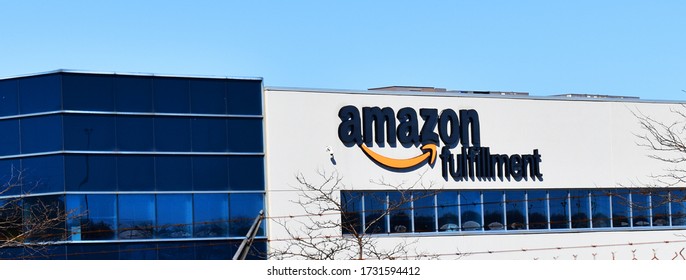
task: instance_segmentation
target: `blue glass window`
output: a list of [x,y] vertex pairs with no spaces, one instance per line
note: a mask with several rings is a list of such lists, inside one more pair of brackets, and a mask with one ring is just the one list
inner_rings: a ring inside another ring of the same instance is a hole
[[0,116],[10,116],[19,114],[18,105],[18,80],[4,80],[0,82]]
[[72,260],[115,260],[119,259],[119,245],[117,244],[101,243],[103,244],[72,244],[68,245],[68,252],[67,259]]
[[60,218],[63,214],[65,209],[64,196],[60,195],[53,195],[49,196],[25,197],[22,203],[23,209],[23,218],[24,234],[26,234],[26,240],[43,242],[52,241],[60,241],[66,233],[64,220]]
[[63,101],[65,110],[77,110],[100,111],[105,111],[110,112],[114,111],[114,95],[113,76],[109,75],[94,75],[72,74],[65,74],[63,77]]
[[119,221],[118,225],[119,239],[149,239],[153,237],[153,229],[155,225],[155,208],[154,195],[150,194],[127,194],[118,196],[118,211]]
[[102,155],[65,155],[66,177],[66,186],[68,191],[115,191],[117,187],[116,159],[114,156]]
[[[229,194],[230,218],[229,216],[230,223],[229,227],[230,231],[230,236],[245,236],[257,217],[260,210],[264,210],[264,195],[260,193],[255,193],[251,194]],[[257,236],[265,236],[265,222],[262,221]]]
[[56,111],[61,109],[61,80],[59,75],[53,74],[19,79],[19,86],[18,90],[20,113],[25,114],[44,112]]
[[416,192],[413,194],[414,216],[414,232],[436,232],[436,214],[434,205],[434,201],[435,195],[430,192]]
[[672,221],[671,221],[673,226],[686,226],[686,191],[682,190],[672,190],[670,194]]
[[[2,132],[2,136],[0,138],[0,156],[7,155],[15,155],[20,153],[19,120],[14,119],[12,120],[0,120],[0,131]],[[0,99],[0,104],[2,101]]]
[[437,195],[438,229],[440,231],[458,231],[460,223],[459,219],[458,210],[458,192],[449,191],[437,192]]
[[546,191],[529,191],[527,194],[528,201],[529,229],[548,229],[548,224],[547,215],[548,217],[547,196]]
[[568,192],[559,190],[551,190],[549,193],[549,200],[550,222],[550,228],[554,229],[563,228],[569,228],[569,205]]
[[228,156],[229,180],[229,188],[232,190],[264,190],[264,165],[262,156]]
[[200,152],[227,152],[227,131],[226,120],[221,118],[192,118],[192,145],[193,151]]
[[229,215],[228,211],[229,207],[227,194],[194,194],[194,209],[193,213],[194,217],[194,237],[223,237],[228,236],[229,220]]
[[144,156],[122,155],[117,158],[118,186],[120,191],[151,191],[155,190],[154,173],[154,158],[151,156]]
[[527,206],[525,192],[523,191],[507,191],[506,194],[506,210],[507,230],[522,230],[527,229],[526,215],[527,211]]
[[155,112],[166,113],[190,113],[189,81],[185,79],[166,78],[157,77],[153,79],[153,100]]
[[248,115],[262,115],[262,101],[261,97],[262,93],[262,81],[258,80],[227,80],[227,108],[229,114]]
[[155,149],[158,151],[174,151],[191,152],[191,142],[190,119],[177,117],[157,117],[155,120]]
[[387,198],[385,192],[369,192],[364,195],[365,219],[365,233],[386,233],[387,231],[385,215],[386,211],[386,204]]
[[154,132],[153,127],[153,118],[149,117],[127,116],[118,116],[116,122],[117,132],[116,130],[117,149],[121,151],[153,151],[153,136]]
[[195,242],[195,254],[196,252],[195,260],[231,260],[236,250],[232,250],[231,241],[213,240],[209,241]]
[[21,149],[23,154],[56,151],[62,150],[62,117],[58,115],[51,115],[49,116],[43,116],[21,119],[20,123],[21,129]]
[[23,184],[23,193],[30,193],[61,192],[65,190],[64,163],[64,157],[54,155],[50,156],[31,157],[22,159],[22,168],[24,172]]
[[389,192],[388,195],[388,210],[390,225],[390,233],[404,233],[412,231],[411,224],[411,220],[412,216],[411,211],[411,202],[412,198],[410,193],[408,192],[403,193],[399,192]]
[[629,214],[630,212],[630,201],[629,194],[628,190],[616,190],[611,193],[612,205],[612,223],[613,227],[627,227],[631,226]]
[[155,166],[156,186],[158,191],[188,191],[192,190],[192,171],[191,157],[179,156],[157,156],[155,159]]
[[227,123],[228,127],[228,149],[232,152],[249,152],[258,153],[263,152],[263,133],[262,118],[229,118]]
[[341,203],[343,211],[341,214],[342,228],[342,232],[345,234],[362,234],[362,192],[355,192],[341,191]]
[[21,176],[20,175],[22,170],[19,159],[5,159],[0,161],[0,182],[2,182],[0,185],[0,195],[6,196],[7,195],[19,195],[22,191],[21,183],[19,180]]
[[589,201],[589,192],[586,190],[571,190],[570,193],[571,219],[572,224],[572,228],[590,228]]
[[115,119],[113,116],[91,115],[77,115],[64,115],[64,124],[65,150],[111,151],[115,150]]
[[149,77],[123,76],[115,76],[115,88],[116,110],[120,112],[152,112],[152,79]]
[[484,230],[505,230],[504,214],[503,191],[487,191],[483,193],[484,225]]
[[116,206],[117,201],[115,195],[107,194],[90,194],[88,195],[67,195],[67,207],[71,217],[68,222],[68,229],[71,233],[71,240],[112,240],[116,238],[117,227]]
[[192,237],[193,221],[192,194],[157,194],[157,225],[155,235],[158,238],[188,238]]
[[656,190],[651,193],[651,204],[650,204],[652,216],[652,226],[670,226],[669,213],[669,192],[666,190]]
[[192,79],[190,82],[190,88],[191,110],[192,113],[208,114],[226,114],[226,105],[225,84],[224,80],[212,79]]
[[593,228],[603,228],[610,227],[611,223],[610,200],[611,194],[604,190],[591,190],[591,203],[592,225]]
[[195,247],[193,242],[166,242],[158,244],[158,260],[193,260],[195,256]]
[[650,198],[649,194],[641,192],[632,192],[631,194],[632,222],[634,227],[650,226]]
[[119,247],[119,260],[157,260],[157,244],[149,242],[143,242],[139,243],[121,243]]
[[[193,158],[193,186],[194,190],[228,190],[228,170],[226,157],[222,156],[197,156]],[[248,174],[244,174],[246,177]]]
[[[8,199],[0,199],[0,221],[2,221],[2,226],[0,226],[0,242],[19,236],[22,232],[22,224],[23,210],[22,201],[14,198]],[[0,258],[4,257],[4,255],[0,255]]]
[[482,228],[481,194],[477,191],[465,191],[460,193],[460,208],[461,214],[462,230],[467,231],[481,230]]

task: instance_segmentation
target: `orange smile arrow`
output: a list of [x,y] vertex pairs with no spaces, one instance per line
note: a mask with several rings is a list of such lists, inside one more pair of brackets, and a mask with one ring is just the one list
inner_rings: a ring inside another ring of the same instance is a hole
[[430,164],[433,165],[435,161],[437,153],[437,146],[434,144],[426,144],[421,147],[421,150],[425,151],[424,153],[418,156],[412,158],[406,159],[397,159],[386,157],[377,153],[373,151],[364,144],[359,144],[364,153],[377,163],[382,165],[388,167],[399,169],[404,169],[414,167],[418,165],[423,163],[428,159]]

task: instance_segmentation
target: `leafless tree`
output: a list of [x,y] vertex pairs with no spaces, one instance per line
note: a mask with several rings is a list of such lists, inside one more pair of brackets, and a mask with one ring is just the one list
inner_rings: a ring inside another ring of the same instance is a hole
[[381,259],[436,258],[430,254],[419,252],[416,248],[417,240],[409,241],[401,241],[391,246],[379,243],[378,234],[385,234],[380,232],[372,233],[376,228],[383,227],[386,217],[397,211],[402,210],[411,202],[433,194],[430,186],[425,186],[421,179],[409,184],[402,183],[394,185],[381,180],[371,182],[387,187],[389,191],[396,192],[401,198],[386,203],[385,199],[379,202],[387,205],[384,210],[375,211],[373,215],[366,215],[367,219],[363,225],[360,217],[362,213],[349,211],[342,200],[360,198],[341,195],[341,191],[346,189],[338,172],[326,172],[321,170],[317,172],[320,181],[316,182],[310,181],[301,173],[296,175],[298,195],[298,200],[292,202],[302,207],[304,215],[287,217],[274,220],[287,232],[288,238],[270,250],[270,258],[281,259],[301,259],[322,260],[345,259]]

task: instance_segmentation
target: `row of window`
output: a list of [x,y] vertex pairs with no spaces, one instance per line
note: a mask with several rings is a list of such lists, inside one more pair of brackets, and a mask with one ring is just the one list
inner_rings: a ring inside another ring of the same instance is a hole
[[[24,198],[20,201],[12,200],[0,201],[1,216],[5,221],[10,221],[9,226],[0,228],[0,237],[16,236],[22,232],[30,232],[27,237],[32,241],[58,241],[67,238],[72,241],[91,240],[167,239],[239,237],[245,236],[260,211],[264,209],[264,195],[260,193],[208,193],[204,194],[75,194],[45,196]],[[62,223],[50,225],[48,230],[37,232],[28,231],[36,224],[34,219],[44,219],[48,217],[60,217],[60,213],[68,214],[66,225]],[[257,234],[264,237],[264,223]]]
[[414,192],[342,191],[341,198],[344,211],[342,215],[343,233],[375,233],[436,232],[520,231],[527,230],[637,228],[657,227],[686,226],[686,189],[576,189],[566,190],[553,190],[458,191]]
[[237,118],[138,116],[74,114],[57,114],[25,118],[0,120],[0,131],[4,131],[0,141],[0,156],[7,155],[25,154],[65,150],[100,151],[127,151],[194,152],[220,152],[259,153],[263,152],[263,127],[261,118]]
[[[14,259],[51,260],[156,260],[231,260],[241,241],[212,240],[208,241],[159,242],[138,242],[91,244],[74,244],[52,245],[48,246],[43,250],[37,251],[21,247],[0,249],[0,260]],[[246,259],[266,259],[266,242],[258,239],[252,244],[251,249]]]
[[261,98],[262,86],[261,80],[183,78],[141,76],[107,75],[64,73],[58,73],[24,78],[0,80],[0,116],[6,116],[63,110],[80,110],[114,112],[140,112],[218,114],[262,115],[262,102]]
[[15,195],[23,193],[41,193],[71,191],[217,191],[242,190],[265,190],[263,156],[221,156],[199,155],[190,156],[172,155],[124,155],[62,154],[54,155],[0,160],[0,180],[8,184],[0,186],[0,194],[5,195]]

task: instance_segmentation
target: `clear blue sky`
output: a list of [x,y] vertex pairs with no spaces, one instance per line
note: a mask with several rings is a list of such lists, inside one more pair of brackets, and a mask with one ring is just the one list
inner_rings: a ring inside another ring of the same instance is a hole
[[266,86],[355,89],[394,85],[436,86],[450,89],[524,91],[537,95],[564,93],[591,93],[639,96],[644,99],[686,100],[686,41],[686,1],[122,1],[0,1],[0,77],[65,68],[78,70],[263,77]]

